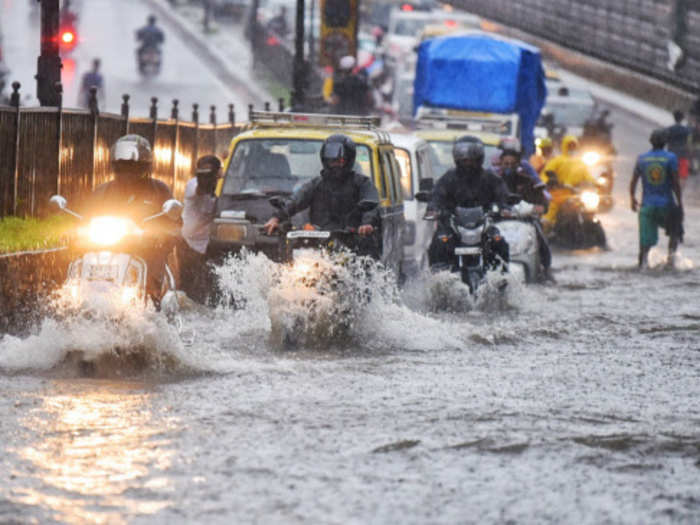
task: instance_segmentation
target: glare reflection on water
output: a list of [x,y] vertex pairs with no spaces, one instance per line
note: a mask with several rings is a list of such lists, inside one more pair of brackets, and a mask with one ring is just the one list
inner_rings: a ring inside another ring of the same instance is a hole
[[26,462],[26,474],[12,492],[14,502],[40,507],[50,511],[55,519],[73,522],[98,522],[120,523],[128,521],[128,516],[151,515],[171,506],[171,482],[165,473],[171,467],[173,452],[168,434],[173,424],[153,414],[149,408],[149,393],[126,384],[95,382],[95,388],[86,388],[83,380],[81,389],[73,392],[69,385],[58,385],[58,391],[49,392],[40,400],[41,404],[18,422],[32,438],[24,447],[9,452],[18,455],[19,462]]

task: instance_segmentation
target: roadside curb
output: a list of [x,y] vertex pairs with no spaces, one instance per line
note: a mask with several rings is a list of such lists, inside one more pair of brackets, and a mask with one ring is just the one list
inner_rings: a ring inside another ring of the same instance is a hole
[[[220,80],[230,87],[235,86],[243,91],[248,99],[250,104],[261,105],[266,101],[274,100],[272,96],[261,86],[250,78],[244,78],[235,68],[228,65],[230,61],[219,52],[214,49],[206,39],[195,31],[163,0],[147,0],[148,3],[176,32],[206,63]],[[247,107],[245,111],[247,115]]]

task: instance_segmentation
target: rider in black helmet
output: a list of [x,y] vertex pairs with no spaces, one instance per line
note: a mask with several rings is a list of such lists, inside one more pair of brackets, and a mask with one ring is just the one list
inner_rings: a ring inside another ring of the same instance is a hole
[[[130,134],[117,139],[110,151],[110,162],[114,179],[97,187],[90,196],[82,208],[84,216],[113,215],[131,218],[139,226],[145,218],[161,213],[163,202],[173,198],[172,192],[163,182],[151,177],[153,166],[153,155],[149,141],[139,135]],[[147,253],[142,254],[148,265],[148,291],[154,299],[159,295],[166,257],[173,247],[182,221],[174,221],[166,215],[156,220],[147,223],[147,231],[155,237]]]
[[[451,263],[450,258],[454,252],[454,242],[445,243],[440,239],[452,231],[446,221],[458,206],[466,208],[481,206],[485,211],[489,211],[495,203],[502,211],[502,215],[508,215],[509,208],[507,204],[509,192],[504,180],[492,172],[483,168],[485,153],[482,141],[475,136],[462,136],[456,140],[452,150],[456,167],[447,171],[438,181],[434,187],[427,213],[437,215],[440,220],[429,249],[429,260],[431,267],[441,268]],[[503,260],[508,261],[508,244],[502,239],[496,245],[496,250]]]
[[[363,213],[358,211],[358,204],[363,201],[379,202],[378,192],[370,179],[354,170],[356,146],[351,138],[342,134],[334,134],[326,139],[320,151],[321,162],[323,167],[319,176],[306,183],[293,194],[283,210],[278,210],[264,226],[269,235],[277,230],[281,221],[287,220],[295,214],[309,208],[310,223],[322,230],[330,230],[352,228],[361,236],[376,239],[375,231],[379,225],[378,209]],[[358,250],[373,256],[378,256],[378,250],[375,242],[361,243],[367,248]]]

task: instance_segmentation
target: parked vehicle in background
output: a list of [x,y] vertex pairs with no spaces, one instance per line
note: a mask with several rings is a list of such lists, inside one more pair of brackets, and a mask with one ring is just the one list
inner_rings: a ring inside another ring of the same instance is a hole
[[227,17],[237,20],[241,20],[250,6],[250,0],[210,0],[213,11],[216,16]]
[[[225,175],[217,190],[218,199],[217,212],[212,231],[211,247],[220,253],[238,252],[243,248],[262,252],[274,260],[283,260],[284,241],[281,237],[264,235],[262,227],[275,210],[270,197],[288,198],[293,191],[320,174],[322,168],[320,150],[324,140],[334,133],[345,133],[356,143],[357,151],[354,170],[371,178],[377,189],[380,199],[382,262],[400,275],[403,252],[404,216],[399,166],[394,155],[394,148],[387,133],[377,129],[379,118],[279,112],[253,112],[250,128],[232,139],[230,156],[225,165]],[[308,222],[308,213],[304,212],[293,217],[291,226],[298,229]]]
[[[586,122],[592,118],[596,111],[596,104],[591,94],[587,90],[578,88],[574,90],[562,85],[555,92],[549,92],[538,123],[538,128],[544,128],[555,143],[559,143],[564,135],[575,135],[578,139],[582,136]],[[540,130],[537,136],[544,136]]]
[[435,222],[423,220],[427,205],[415,199],[415,194],[419,191],[431,191],[435,175],[433,171],[434,159],[434,153],[430,145],[423,139],[412,134],[392,133],[391,138],[394,148],[401,175],[400,179],[404,202],[405,227],[404,240],[403,270],[405,275],[411,275],[428,268],[427,251],[434,233]]

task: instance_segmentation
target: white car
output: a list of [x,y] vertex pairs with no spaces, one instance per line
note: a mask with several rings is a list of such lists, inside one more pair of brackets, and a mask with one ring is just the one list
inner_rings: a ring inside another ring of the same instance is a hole
[[427,251],[435,229],[435,221],[428,221],[424,220],[427,204],[419,202],[415,199],[415,195],[421,188],[421,182],[430,179],[431,183],[434,179],[432,158],[433,152],[430,146],[425,140],[408,133],[390,133],[391,139],[394,146],[395,157],[401,170],[401,185],[404,201],[405,226],[404,237],[404,253],[402,265],[403,274],[410,276],[428,268]]

